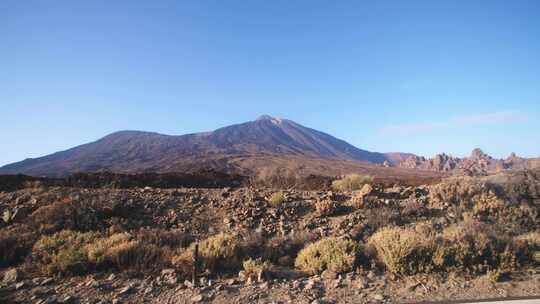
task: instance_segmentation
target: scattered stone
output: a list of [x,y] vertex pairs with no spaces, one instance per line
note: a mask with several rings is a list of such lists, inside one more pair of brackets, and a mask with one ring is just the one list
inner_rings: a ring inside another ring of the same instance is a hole
[[24,282],[20,282],[15,284],[15,289],[18,290],[23,288],[24,286],[25,288],[25,284]]
[[126,294],[130,292],[131,292],[132,288],[132,286],[128,286],[130,285],[126,286],[120,290],[119,290],[118,294],[121,295]]
[[18,282],[17,281],[19,277],[19,274],[16,268],[11,268],[13,269],[8,270],[4,273],[3,282],[7,284]]
[[204,296],[201,294],[197,295],[196,295],[191,298],[191,300],[193,303],[197,303],[200,302],[204,300]]

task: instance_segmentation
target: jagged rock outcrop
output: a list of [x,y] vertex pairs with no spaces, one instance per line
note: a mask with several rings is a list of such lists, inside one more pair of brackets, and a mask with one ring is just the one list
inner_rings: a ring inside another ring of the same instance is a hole
[[540,160],[533,158],[530,159],[518,157],[514,152],[506,159],[496,159],[485,153],[480,148],[475,148],[469,157],[459,158],[444,153],[435,155],[433,158],[427,159],[421,156],[411,155],[404,161],[396,165],[399,167],[413,169],[418,169],[431,171],[456,173],[468,175],[485,175],[489,173],[494,173],[506,170],[520,170],[540,167]]

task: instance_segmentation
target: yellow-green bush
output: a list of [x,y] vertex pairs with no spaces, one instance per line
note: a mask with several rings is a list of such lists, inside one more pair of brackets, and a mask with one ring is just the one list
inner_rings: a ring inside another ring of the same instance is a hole
[[121,245],[130,241],[131,239],[131,235],[127,233],[117,233],[105,238],[100,238],[92,243],[87,245],[86,248],[89,261],[98,265],[105,262],[110,257],[110,253],[116,246]]
[[387,269],[394,273],[407,274],[411,274],[423,272],[428,272],[432,270],[432,265],[431,260],[433,249],[433,240],[428,235],[419,232],[412,228],[389,227],[391,228],[383,228],[369,238],[368,244],[374,247],[381,262],[383,262]]
[[[241,240],[236,236],[231,234],[221,233],[203,240],[199,244],[199,258],[203,269],[207,270],[211,272],[226,271],[236,270],[240,267],[242,259],[242,253]],[[195,249],[195,244],[192,244],[191,246],[177,254],[173,259],[173,264],[180,269],[189,269],[193,262],[193,257]]]
[[[290,266],[294,263],[294,259],[300,250],[304,248],[307,243],[313,242],[316,238],[315,234],[307,232],[298,232],[282,236],[274,236],[265,243],[263,250],[263,257],[275,263],[277,263],[283,266]],[[288,262],[284,265],[283,262]]]
[[315,207],[317,212],[320,216],[330,216],[335,214],[339,208],[339,203],[330,199],[322,199],[324,200],[319,200],[315,203]]
[[441,235],[439,249],[444,248],[444,263],[437,265],[438,266],[454,267],[460,269],[480,273],[484,273],[489,270],[498,269],[508,270],[516,267],[522,258],[518,246],[507,236],[502,232],[490,225],[472,220],[465,220],[449,227],[444,230]]
[[360,190],[363,185],[373,183],[373,178],[368,175],[354,174],[350,174],[340,179],[332,182],[332,188],[338,191],[349,191]]
[[268,276],[272,268],[272,264],[268,261],[264,261],[260,258],[256,259],[251,259],[251,258],[244,261],[242,265],[243,265],[243,269],[240,273],[240,277],[244,279],[250,278],[258,279],[263,277]]
[[285,197],[283,192],[281,191],[280,191],[272,194],[269,200],[269,204],[274,207],[276,207],[280,205],[285,201]]
[[522,235],[517,238],[518,240],[525,241],[532,251],[533,250],[540,250],[540,232],[534,231],[536,232],[531,232]]
[[64,230],[53,235],[41,237],[34,245],[32,251],[32,258],[39,270],[45,275],[64,274],[78,274],[86,272],[89,265],[85,245],[97,238],[95,233],[82,233],[68,230]]
[[295,261],[295,266],[302,271],[312,274],[320,273],[325,270],[329,270],[335,272],[345,272],[350,271],[354,268],[360,247],[359,244],[351,240],[334,238],[326,238],[310,244],[300,251]]
[[134,238],[134,237],[127,233],[118,233],[105,238],[98,239],[85,247],[87,254],[88,260],[93,263],[98,267],[112,266],[122,270],[128,270],[143,271],[151,269],[157,269],[168,264],[170,259],[168,248],[161,248]]
[[536,263],[540,263],[540,251],[537,251],[533,253],[533,259]]

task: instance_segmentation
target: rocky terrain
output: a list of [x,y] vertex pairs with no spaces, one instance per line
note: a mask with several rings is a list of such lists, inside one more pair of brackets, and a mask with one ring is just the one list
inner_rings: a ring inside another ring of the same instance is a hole
[[400,168],[417,169],[441,172],[450,172],[459,174],[474,175],[486,175],[489,173],[494,173],[506,170],[520,170],[540,167],[540,158],[522,158],[513,153],[505,159],[495,159],[477,148],[472,151],[470,157],[461,158],[455,157],[445,154],[438,154],[430,159],[414,155],[410,155],[406,158],[394,163]]
[[[427,300],[487,298],[514,296],[540,296],[540,171],[529,170],[478,177],[451,177],[426,185],[408,186],[378,182],[365,178],[361,185],[333,182],[334,190],[272,189],[260,186],[200,188],[167,188],[145,187],[135,183],[113,188],[101,185],[92,187],[48,185],[36,180],[0,193],[0,303],[397,303]],[[198,263],[193,263],[196,250]],[[192,282],[194,268],[196,276]]]

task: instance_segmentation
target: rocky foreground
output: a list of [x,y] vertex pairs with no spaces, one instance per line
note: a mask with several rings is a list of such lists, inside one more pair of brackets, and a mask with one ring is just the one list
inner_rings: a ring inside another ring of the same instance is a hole
[[[437,184],[413,187],[367,184],[355,191],[310,191],[243,188],[201,189],[162,189],[154,188],[112,189],[105,188],[93,189],[43,186],[36,183],[19,190],[0,193],[0,295],[0,303],[383,303],[396,303],[429,300],[488,298],[514,296],[540,296],[540,171],[521,171],[481,177],[451,177]],[[195,285],[192,280],[195,243],[199,243]]]

